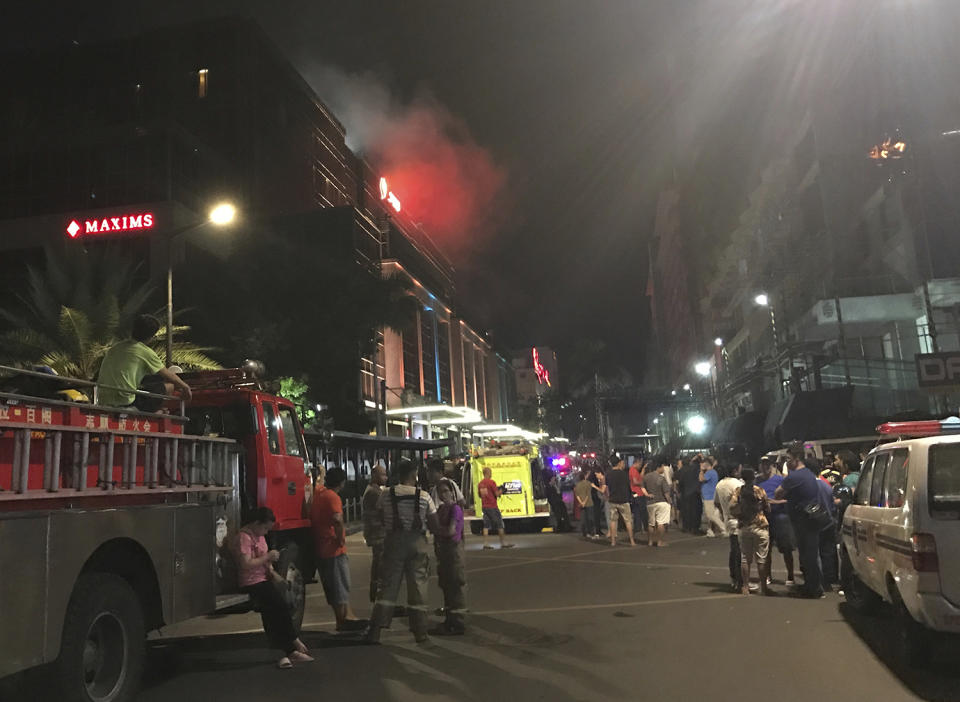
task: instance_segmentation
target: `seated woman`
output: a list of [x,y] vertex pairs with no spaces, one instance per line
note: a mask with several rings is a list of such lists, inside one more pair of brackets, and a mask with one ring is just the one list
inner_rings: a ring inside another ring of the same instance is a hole
[[249,594],[259,603],[264,630],[271,645],[284,653],[276,665],[282,669],[292,668],[293,662],[309,662],[314,660],[309,654],[308,649],[296,635],[287,605],[277,585],[286,586],[285,582],[271,565],[281,557],[277,550],[268,550],[265,535],[274,528],[276,519],[272,510],[266,507],[259,507],[253,515],[253,520],[241,529],[237,544],[238,578],[241,592]]

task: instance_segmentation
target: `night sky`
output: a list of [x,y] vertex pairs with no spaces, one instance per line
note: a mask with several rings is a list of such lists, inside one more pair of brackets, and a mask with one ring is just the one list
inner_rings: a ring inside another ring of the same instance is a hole
[[799,2],[795,0],[586,1],[582,0],[405,0],[398,2],[291,0],[287,1],[137,2],[37,3],[3,30],[6,45],[82,41],[205,17],[239,14],[255,18],[345,124],[350,144],[384,167],[410,214],[420,219],[457,266],[462,313],[491,330],[504,347],[546,343],[565,350],[579,337],[599,338],[616,347],[625,365],[638,372],[648,325],[645,298],[647,251],[657,193],[677,173],[699,168],[705,153],[718,161],[718,199],[729,214],[742,204],[757,154],[757,120],[770,119],[770,101],[785,101],[792,64],[769,59]]

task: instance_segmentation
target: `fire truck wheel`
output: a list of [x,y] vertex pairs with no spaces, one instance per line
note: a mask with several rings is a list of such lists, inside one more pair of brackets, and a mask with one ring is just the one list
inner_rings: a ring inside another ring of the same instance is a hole
[[138,597],[125,580],[116,575],[101,573],[93,573],[80,576],[73,590],[64,623],[61,651],[56,663],[61,694],[59,699],[65,702],[125,702],[133,700],[140,685],[145,657],[145,634],[144,617]]
[[303,576],[297,564],[298,550],[295,546],[289,546],[281,552],[281,557],[275,566],[276,570],[285,580],[287,584],[287,600],[295,630],[299,636],[305,611],[305,586]]

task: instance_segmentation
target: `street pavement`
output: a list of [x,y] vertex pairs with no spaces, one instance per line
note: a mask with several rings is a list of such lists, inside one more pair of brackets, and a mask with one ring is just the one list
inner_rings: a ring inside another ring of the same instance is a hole
[[[319,585],[309,585],[304,638],[318,660],[283,672],[274,668],[275,653],[267,649],[256,614],[199,618],[167,629],[150,640],[150,667],[140,699],[144,702],[261,702],[265,700],[474,700],[481,702],[544,700],[764,700],[810,702],[814,700],[960,700],[957,641],[947,641],[930,671],[908,671],[894,661],[894,621],[888,616],[867,619],[853,613],[836,593],[818,601],[730,594],[725,540],[670,533],[666,549],[589,542],[573,534],[525,534],[511,536],[515,549],[482,551],[480,537],[468,537],[469,632],[463,637],[434,637],[428,645],[416,645],[403,620],[396,620],[378,647],[363,646],[355,635],[334,635],[332,617]],[[362,617],[370,610],[366,601],[369,553],[358,536],[349,537],[354,609]],[[439,606],[442,599],[434,578],[431,585],[432,605]]]

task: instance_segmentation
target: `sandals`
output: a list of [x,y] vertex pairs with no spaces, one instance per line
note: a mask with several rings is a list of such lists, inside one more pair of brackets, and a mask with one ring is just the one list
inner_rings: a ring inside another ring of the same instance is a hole
[[283,670],[292,669],[293,665],[289,657],[284,656],[277,663],[277,668]]

